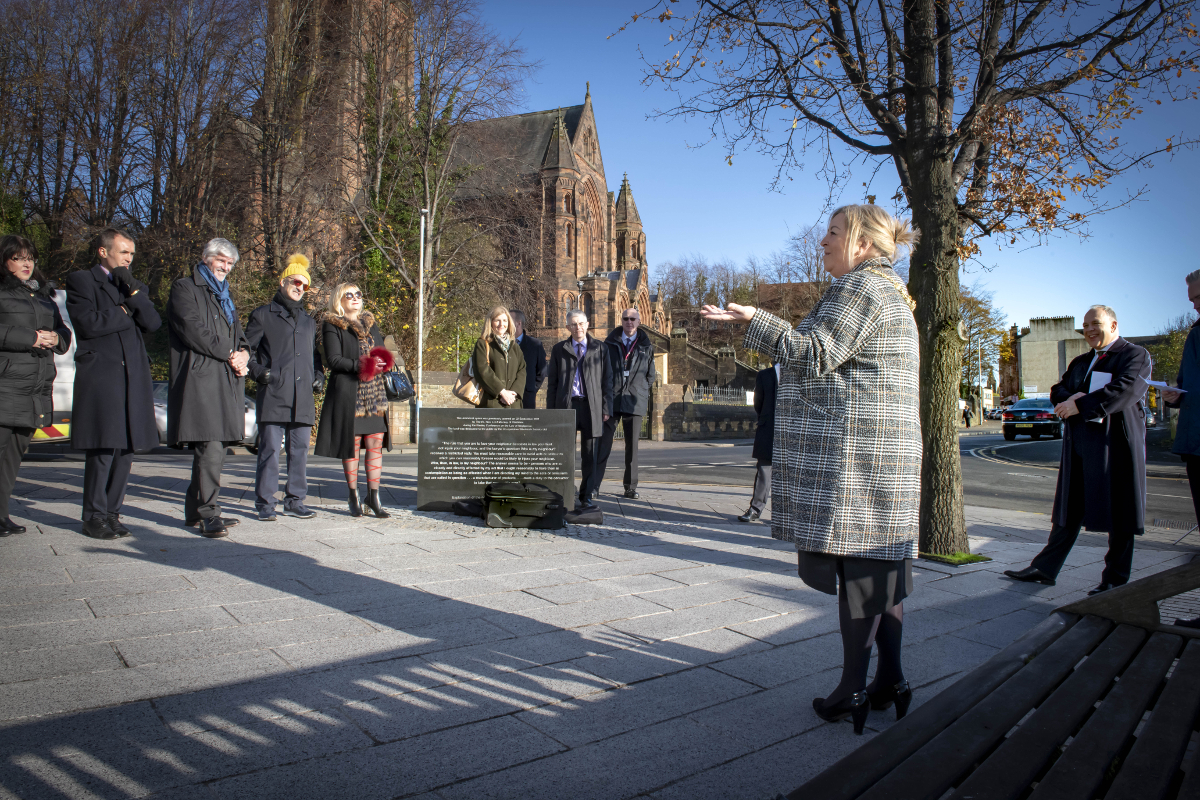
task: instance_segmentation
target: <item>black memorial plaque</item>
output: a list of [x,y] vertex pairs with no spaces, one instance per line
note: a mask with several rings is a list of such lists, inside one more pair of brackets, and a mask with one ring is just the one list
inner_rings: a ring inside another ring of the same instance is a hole
[[561,495],[568,508],[574,505],[575,410],[530,409],[526,410],[439,408],[420,409],[418,460],[418,510],[449,510],[456,499],[482,498],[487,484],[499,482],[541,483]]

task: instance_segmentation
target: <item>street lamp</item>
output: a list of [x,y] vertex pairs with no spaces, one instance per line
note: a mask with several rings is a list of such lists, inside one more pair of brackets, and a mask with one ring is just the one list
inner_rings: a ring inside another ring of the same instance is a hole
[[416,415],[415,423],[418,444],[420,440],[420,414],[422,402],[423,372],[424,311],[424,281],[426,224],[429,213],[429,209],[421,209],[420,214],[419,247],[419,293],[417,357],[418,359],[417,372],[416,403],[415,407]]

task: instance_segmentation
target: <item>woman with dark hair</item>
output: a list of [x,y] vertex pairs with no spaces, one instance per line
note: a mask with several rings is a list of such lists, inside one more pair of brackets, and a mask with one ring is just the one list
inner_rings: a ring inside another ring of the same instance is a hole
[[37,249],[31,241],[21,236],[9,235],[0,239],[0,336],[0,514],[0,538],[27,530],[11,521],[8,509],[20,464],[35,429],[50,425],[52,421],[52,390],[56,372],[53,355],[66,353],[72,337],[54,300],[55,288],[36,268]]

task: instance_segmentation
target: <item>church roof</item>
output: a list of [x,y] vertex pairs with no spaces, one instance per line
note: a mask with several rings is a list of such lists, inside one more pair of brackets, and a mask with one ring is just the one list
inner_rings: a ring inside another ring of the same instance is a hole
[[[573,168],[578,168],[570,145],[578,130],[585,106],[574,106],[478,121],[459,139],[457,159],[459,163],[472,165],[476,170],[459,190],[459,195],[487,194],[499,188],[511,187],[525,182],[530,175],[535,175],[553,159],[565,160],[569,158]],[[555,156],[549,152],[557,130],[560,117],[567,137],[565,141],[559,134]]]
[[564,119],[560,116],[557,120],[550,137],[541,166],[544,169],[552,169],[556,168],[578,170],[578,165],[574,157],[565,124]]
[[615,220],[618,225],[622,223],[641,225],[641,222],[626,174],[622,181],[616,204]]
[[632,292],[636,291],[641,275],[641,270],[638,269],[626,270],[626,286],[629,291]]

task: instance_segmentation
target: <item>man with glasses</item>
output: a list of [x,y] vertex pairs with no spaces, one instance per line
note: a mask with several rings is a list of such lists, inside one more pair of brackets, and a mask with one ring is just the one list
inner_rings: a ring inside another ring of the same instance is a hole
[[599,510],[592,500],[597,484],[597,446],[605,423],[612,415],[613,385],[611,361],[606,352],[608,346],[587,334],[588,320],[583,311],[573,308],[567,315],[567,327],[571,337],[554,345],[547,367],[547,407],[551,409],[574,409],[576,413],[576,429],[580,435],[582,475],[576,511],[585,513]]
[[620,327],[614,328],[606,338],[614,382],[612,417],[605,422],[598,458],[596,487],[603,481],[618,422],[622,423],[625,443],[624,498],[638,499],[637,453],[642,422],[647,412],[650,389],[657,377],[654,361],[654,348],[646,333],[639,328],[640,315],[636,307],[622,311]]
[[279,487],[279,452],[286,435],[287,479],[282,514],[307,520],[316,515],[303,504],[307,494],[306,465],[311,432],[315,419],[315,396],[324,386],[323,364],[316,343],[316,321],[305,312],[303,298],[310,285],[307,257],[299,254],[290,256],[280,281],[280,287],[271,302],[253,310],[245,330],[252,357],[247,365],[250,376],[258,383],[257,408],[259,439],[256,478],[256,510],[260,521],[276,521],[276,493]]

